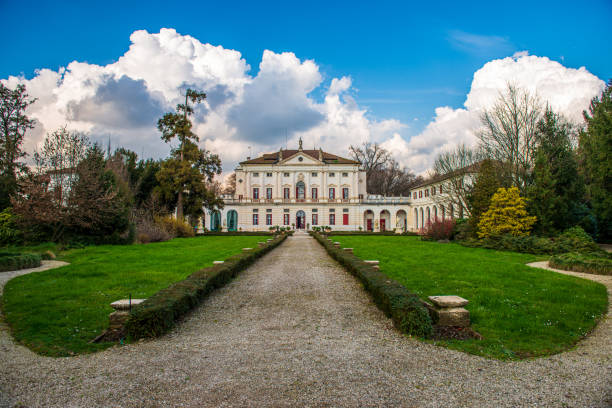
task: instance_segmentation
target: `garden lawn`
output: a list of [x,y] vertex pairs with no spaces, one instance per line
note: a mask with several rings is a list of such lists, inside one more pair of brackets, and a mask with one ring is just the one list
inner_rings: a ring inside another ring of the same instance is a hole
[[591,331],[607,309],[607,292],[603,285],[590,281],[549,271],[527,267],[526,263],[542,259],[533,255],[464,247],[454,243],[446,244],[423,241],[416,237],[354,236],[335,236],[334,240],[340,242],[343,247],[352,247],[356,256],[366,260],[380,260],[380,271],[402,284],[425,300],[431,295],[457,295],[470,300],[466,307],[470,312],[473,329],[482,334],[484,340],[452,341],[441,341],[436,343],[474,354],[501,359],[515,359],[547,355],[566,350]]
[[5,287],[2,299],[3,312],[16,339],[38,353],[53,356],[64,356],[93,351],[109,347],[112,343],[92,344],[88,342],[108,327],[108,315],[114,310],[109,306],[112,301],[127,298],[131,294],[132,298],[146,298],[160,290],[204,267],[211,266],[213,261],[222,260],[240,252],[243,247],[256,247],[261,238],[256,236],[209,237],[181,238],[166,242],[141,245],[115,246],[95,246],[63,252],[60,259],[67,261],[70,265],[47,271],[20,276],[9,281]]

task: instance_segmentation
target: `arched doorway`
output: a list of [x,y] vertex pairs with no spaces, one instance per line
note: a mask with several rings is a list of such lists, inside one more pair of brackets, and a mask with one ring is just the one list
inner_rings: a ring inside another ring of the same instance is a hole
[[374,227],[373,223],[374,221],[374,214],[372,210],[366,210],[364,213],[364,222],[365,230],[369,232],[372,232]]
[[418,229],[419,227],[419,218],[418,209],[415,208],[414,210],[415,218],[415,229]]
[[383,232],[390,228],[390,215],[389,211],[385,210],[382,210],[380,214],[380,231]]
[[227,227],[228,231],[237,231],[237,224],[238,216],[237,211],[233,210],[229,210],[227,214]]
[[221,215],[219,211],[212,211],[211,214],[210,230],[213,231],[219,231],[221,227]]
[[296,198],[301,200],[305,199],[305,185],[303,181],[299,181],[296,185]]
[[399,228],[404,233],[407,229],[407,215],[405,211],[403,210],[399,210],[396,214],[396,227]]
[[305,221],[306,219],[305,212],[301,210],[299,210],[296,214],[296,228],[299,229],[304,229],[305,227]]
[[424,226],[424,213],[423,208],[420,208],[420,221],[421,219],[420,225],[421,230]]

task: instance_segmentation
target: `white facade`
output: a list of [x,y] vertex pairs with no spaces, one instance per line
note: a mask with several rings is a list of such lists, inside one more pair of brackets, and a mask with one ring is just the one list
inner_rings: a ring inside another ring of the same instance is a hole
[[373,231],[394,230],[399,233],[407,230],[412,231],[422,227],[422,220],[417,220],[416,215],[421,209],[434,205],[418,196],[394,197],[368,196],[366,192],[366,174],[357,162],[317,150],[284,150],[242,162],[236,169],[236,191],[234,195],[225,197],[225,207],[216,213],[206,212],[204,226],[208,230],[268,231],[273,226],[309,229],[315,226],[330,226],[332,230]]

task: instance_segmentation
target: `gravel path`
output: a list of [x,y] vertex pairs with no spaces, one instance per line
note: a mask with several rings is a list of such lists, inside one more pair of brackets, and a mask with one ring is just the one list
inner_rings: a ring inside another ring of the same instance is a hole
[[441,348],[401,335],[373,304],[356,280],[335,263],[313,239],[304,235],[296,235],[243,272],[237,279],[215,293],[169,334],[159,339],[113,348],[95,354],[59,359],[40,357],[13,342],[4,327],[0,333],[0,389],[9,403],[29,406],[303,406],[502,407],[535,406],[608,407],[612,405],[612,324],[608,318],[577,349],[551,357],[519,362],[500,362]]

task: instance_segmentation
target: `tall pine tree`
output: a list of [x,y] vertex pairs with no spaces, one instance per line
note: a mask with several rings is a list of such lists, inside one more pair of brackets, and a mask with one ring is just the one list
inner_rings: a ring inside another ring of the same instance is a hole
[[562,231],[579,223],[577,215],[580,207],[583,202],[584,192],[583,183],[578,173],[577,156],[572,146],[571,138],[573,130],[570,124],[551,110],[547,109],[542,119],[537,124],[537,141],[538,145],[531,184],[528,190],[529,208],[530,213],[538,218],[534,228],[535,232],[544,235],[555,235]]

